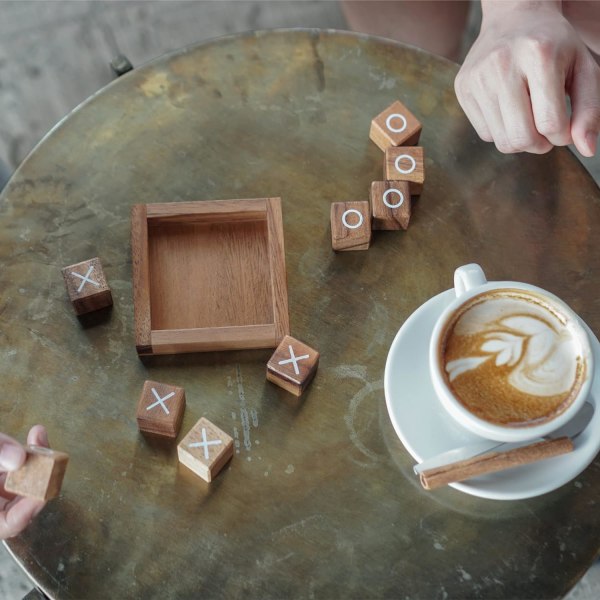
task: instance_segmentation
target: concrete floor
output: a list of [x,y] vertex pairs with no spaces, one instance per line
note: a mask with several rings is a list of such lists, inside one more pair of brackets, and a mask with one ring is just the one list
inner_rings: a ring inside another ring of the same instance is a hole
[[[73,108],[112,79],[108,64],[115,55],[123,52],[136,66],[164,53],[201,40],[239,31],[280,27],[316,27],[345,29],[346,24],[336,1],[239,1],[219,0],[207,2],[170,0],[154,1],[24,0],[12,1],[0,0],[0,161],[13,170],[50,128]],[[2,546],[0,552],[0,600],[19,600],[32,586]],[[597,563],[569,595],[568,600],[595,600],[600,598],[600,567]],[[600,182],[600,160],[586,158],[584,164]],[[476,7],[472,20],[470,38],[476,32],[478,15]]]

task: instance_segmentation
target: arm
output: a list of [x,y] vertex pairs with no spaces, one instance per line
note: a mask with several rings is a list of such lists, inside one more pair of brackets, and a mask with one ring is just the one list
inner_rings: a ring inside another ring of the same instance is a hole
[[[575,30],[563,15],[561,2],[557,0],[538,2],[527,0],[502,1],[482,0],[483,17],[481,31],[456,78],[455,88],[460,104],[481,138],[486,141],[493,141],[502,153],[524,152],[547,153],[553,146],[574,143],[580,153],[588,157],[595,153],[597,136],[600,129],[600,69],[589,51]],[[567,114],[566,94],[571,98],[572,115]]]
[[[4,490],[4,482],[7,472],[16,470],[22,466],[26,458],[26,452],[20,444],[8,436],[0,434],[0,539],[6,539],[18,535],[43,508],[46,503],[28,498],[16,497]],[[29,431],[27,444],[48,447],[48,440],[45,428],[37,424]]]

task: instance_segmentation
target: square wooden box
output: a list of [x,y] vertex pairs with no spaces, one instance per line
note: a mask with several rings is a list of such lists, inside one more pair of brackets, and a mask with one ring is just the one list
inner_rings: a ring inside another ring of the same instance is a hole
[[140,355],[171,354],[189,352],[276,347],[289,330],[288,304],[281,202],[280,198],[143,204],[132,206],[132,226],[131,235],[136,349]]

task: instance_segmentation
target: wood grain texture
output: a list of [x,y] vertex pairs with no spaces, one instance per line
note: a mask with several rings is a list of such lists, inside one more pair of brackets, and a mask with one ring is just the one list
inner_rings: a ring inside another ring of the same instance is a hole
[[268,198],[266,203],[268,234],[269,265],[270,269],[273,313],[273,319],[275,327],[275,344],[279,342],[290,330],[288,300],[287,277],[285,262],[285,254],[281,198]]
[[[144,282],[145,267],[142,258],[134,262],[134,286],[143,288],[134,298],[140,301],[140,329],[146,337],[136,346],[146,354],[155,354],[274,347],[289,330],[289,322],[281,202],[278,198],[150,204],[145,207],[145,212],[133,213],[132,228],[133,255],[142,257],[144,241],[147,248],[147,277]],[[148,306],[150,332],[146,330],[146,301]],[[145,230],[140,220],[145,218],[147,225]]]
[[300,396],[315,376],[318,366],[320,353],[293,337],[286,335],[268,362],[266,376],[267,380],[281,387],[296,396]]
[[267,207],[268,199],[251,199],[247,200],[214,200],[202,202],[154,203],[146,206],[147,218],[152,221],[152,225],[172,222],[179,223],[183,217],[186,223],[213,223],[264,220]]
[[104,273],[100,259],[98,257],[68,266],[61,270],[69,298],[76,314],[81,315],[112,306],[112,294]]
[[273,314],[266,220],[205,224],[181,222],[149,226],[150,301],[152,330],[189,329],[267,324],[273,322]]
[[424,151],[422,147],[414,146],[415,147],[403,146],[386,148],[384,160],[384,179],[398,181],[408,181],[410,184],[411,195],[420,195],[422,191],[425,179],[424,158]]
[[417,144],[419,140],[422,127],[420,122],[405,105],[399,101],[395,101],[371,121],[370,138],[380,149],[384,151],[391,146],[409,146]]
[[138,204],[131,208],[131,244],[132,266],[132,284],[134,313],[135,343],[138,354],[145,355],[152,353],[151,336],[150,281],[148,255],[148,230],[146,205]]
[[148,380],[144,384],[137,406],[136,418],[140,431],[151,433],[171,438],[176,438],[179,432],[184,415],[186,403],[185,390],[181,387]]
[[497,472],[572,452],[574,448],[572,440],[568,436],[544,441],[503,452],[493,452],[462,461],[423,471],[420,475],[421,484],[425,489],[432,490],[450,483],[461,481],[485,474]]
[[332,248],[337,251],[365,250],[369,248],[371,240],[371,209],[368,201],[356,201],[354,202],[335,202],[331,204],[330,215]]
[[411,216],[411,199],[409,183],[405,181],[374,181],[371,185],[370,197],[372,216],[372,228],[375,230],[396,230],[408,228]]
[[58,495],[60,491],[69,459],[69,455],[65,453],[38,446],[26,446],[27,459],[24,465],[19,470],[8,472],[4,486],[5,490],[11,493],[44,501],[48,500]]
[[233,438],[212,423],[207,419],[203,417],[191,429],[178,446],[178,455],[179,461],[207,482],[210,482],[233,456]]
[[275,324],[223,327],[212,327],[192,329],[166,330],[151,331],[151,342],[153,354],[173,354],[177,353],[250,349],[275,347],[279,341],[278,333]]

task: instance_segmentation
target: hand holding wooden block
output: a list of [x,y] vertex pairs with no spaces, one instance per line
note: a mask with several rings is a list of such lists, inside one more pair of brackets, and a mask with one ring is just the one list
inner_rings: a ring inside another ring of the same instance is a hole
[[201,418],[178,445],[178,453],[179,461],[209,483],[233,456],[233,439],[228,435],[205,418]]
[[22,496],[29,497],[42,501],[46,501],[58,495],[60,491],[69,458],[68,454],[52,450],[48,448],[39,446],[25,446],[27,457],[24,465],[16,471],[8,472],[4,486],[5,490],[11,493]]
[[371,121],[370,138],[381,150],[385,151],[388,147],[401,145],[410,146],[418,143],[422,127],[420,122],[416,118],[400,101],[396,101]]
[[286,335],[267,364],[267,373],[266,378],[296,396],[300,396],[314,377],[317,371],[320,353],[290,336]]
[[358,201],[356,202],[338,202],[332,203],[330,213],[332,241],[332,248],[338,251],[361,250],[365,250],[369,248],[371,239],[371,209],[368,201]]
[[372,223],[373,229],[380,230],[397,230],[402,229],[407,230],[411,215],[411,198],[410,194],[409,183],[405,181],[374,181],[371,185],[371,195]]
[[140,431],[156,434],[176,439],[180,429],[184,414],[186,402],[184,389],[180,387],[147,380],[144,384],[137,408],[137,420]]
[[108,307],[113,304],[112,295],[104,274],[100,260],[98,257],[63,268],[62,272],[68,294],[77,315],[81,315]]
[[425,177],[424,166],[424,156],[423,147],[391,147],[385,150],[384,169],[384,178],[387,180],[400,180],[409,182],[411,195],[419,195],[422,191]]

